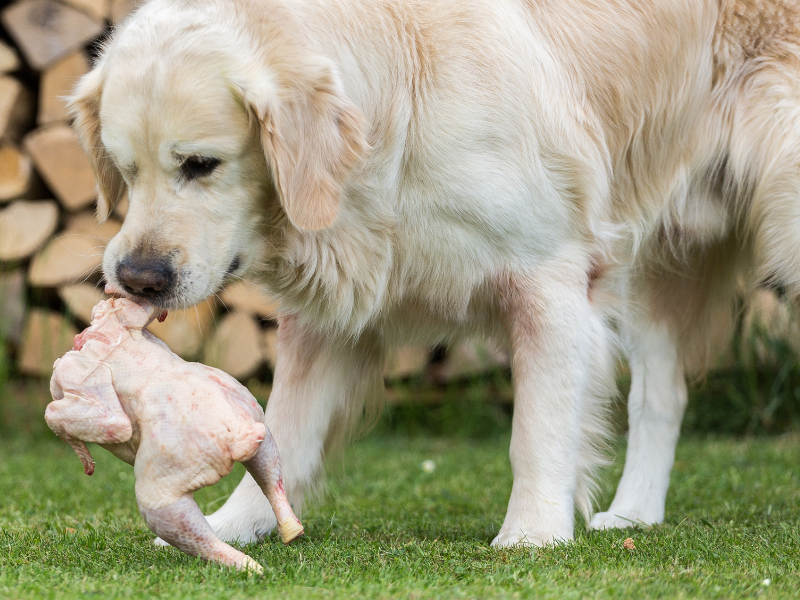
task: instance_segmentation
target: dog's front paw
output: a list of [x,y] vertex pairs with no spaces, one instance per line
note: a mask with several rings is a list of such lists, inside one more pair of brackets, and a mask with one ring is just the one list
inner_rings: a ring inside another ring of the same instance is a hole
[[663,518],[659,519],[651,516],[641,515],[636,510],[610,510],[607,512],[596,513],[590,521],[589,528],[594,530],[613,529],[622,529],[634,527],[647,527],[661,522]]
[[263,507],[261,511],[253,510],[251,506],[243,510],[236,510],[234,506],[227,510],[227,505],[211,515],[207,516],[206,519],[216,535],[225,542],[236,542],[243,544],[258,542],[268,535],[276,527],[277,522],[269,506]]
[[[237,542],[241,544],[247,544],[260,541],[270,533],[275,528],[277,523],[272,513],[260,517],[260,518],[245,514],[231,514],[232,511],[220,511],[206,517],[207,521],[216,535],[225,542]],[[161,547],[167,547],[171,545],[159,537],[153,539],[153,545]]]
[[504,526],[491,543],[493,547],[501,548],[512,547],[540,547],[551,544],[565,543],[569,538],[560,537],[552,533],[532,530],[521,526],[505,528]]

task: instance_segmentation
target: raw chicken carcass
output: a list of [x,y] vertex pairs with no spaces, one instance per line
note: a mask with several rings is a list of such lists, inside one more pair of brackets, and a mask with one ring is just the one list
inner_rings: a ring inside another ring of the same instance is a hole
[[95,442],[134,467],[138,508],[151,530],[177,548],[189,554],[242,569],[263,570],[252,558],[221,541],[213,532],[193,498],[193,491],[213,484],[231,471],[235,462],[242,462],[258,483],[274,509],[283,543],[289,543],[303,533],[302,525],[293,512],[285,496],[276,444],[263,423],[263,411],[248,390],[227,373],[198,363],[187,363],[170,351],[167,345],[144,329],[162,311],[148,303],[113,297],[94,306],[91,325],[75,338],[74,348],[55,362],[50,388],[54,401],[48,405],[45,417],[50,428],[73,447],[90,476],[95,464],[84,442]]

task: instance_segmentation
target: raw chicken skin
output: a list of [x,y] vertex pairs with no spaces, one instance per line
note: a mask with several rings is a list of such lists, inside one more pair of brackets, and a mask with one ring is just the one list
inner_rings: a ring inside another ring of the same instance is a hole
[[151,530],[184,552],[228,565],[261,571],[260,564],[216,538],[192,497],[194,491],[213,484],[231,471],[235,462],[243,462],[264,491],[277,515],[279,532],[285,544],[303,534],[302,526],[290,508],[283,489],[277,448],[263,421],[263,411],[248,390],[227,373],[198,363],[187,363],[175,354],[163,342],[144,329],[155,317],[164,317],[161,310],[143,301],[115,298],[99,302],[92,311],[92,325],[75,337],[74,348],[55,362],[51,385],[52,401],[44,414],[50,428],[73,447],[90,476],[95,464],[84,442],[96,442],[135,468],[137,505]]

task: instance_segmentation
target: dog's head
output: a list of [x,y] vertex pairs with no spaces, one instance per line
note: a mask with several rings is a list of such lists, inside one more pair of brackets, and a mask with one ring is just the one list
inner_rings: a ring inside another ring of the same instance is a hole
[[170,0],[155,0],[136,13],[108,45],[92,71],[80,81],[70,102],[75,124],[95,172],[99,189],[96,216],[103,222],[117,203],[127,192],[129,207],[122,229],[106,248],[102,267],[109,283],[164,307],[186,306],[199,302],[220,288],[227,279],[240,277],[261,260],[270,247],[270,225],[316,231],[333,224],[346,180],[366,149],[362,116],[346,97],[333,63],[309,50],[294,22],[277,12],[268,21],[233,12],[231,2],[174,3]]

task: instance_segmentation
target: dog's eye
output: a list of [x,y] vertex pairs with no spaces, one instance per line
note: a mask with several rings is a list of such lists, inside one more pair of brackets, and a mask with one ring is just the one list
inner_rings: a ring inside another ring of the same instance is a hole
[[213,157],[189,156],[182,163],[180,167],[181,175],[188,180],[209,176],[220,164],[222,160]]

